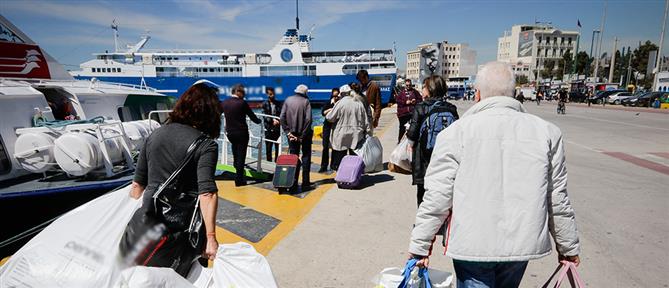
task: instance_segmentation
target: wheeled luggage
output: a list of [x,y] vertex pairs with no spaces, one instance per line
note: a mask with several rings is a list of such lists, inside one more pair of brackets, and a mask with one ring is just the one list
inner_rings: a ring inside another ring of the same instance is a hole
[[346,155],[342,160],[337,171],[336,175],[335,180],[340,188],[351,189],[357,188],[359,186],[365,166],[364,161],[361,156],[350,155]]
[[296,184],[300,172],[301,162],[298,155],[290,154],[283,154],[278,157],[276,161],[276,165],[272,183],[274,187],[278,189],[282,193],[287,191]]

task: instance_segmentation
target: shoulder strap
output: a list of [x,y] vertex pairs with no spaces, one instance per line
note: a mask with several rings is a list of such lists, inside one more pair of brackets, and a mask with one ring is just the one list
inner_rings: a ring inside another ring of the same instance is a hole
[[179,166],[175,170],[165,181],[158,186],[158,188],[152,197],[155,199],[161,194],[165,187],[171,183],[177,177],[178,177],[181,172],[194,156],[195,152],[198,150],[201,145],[208,137],[202,133],[198,138],[193,141],[187,149],[186,156]]

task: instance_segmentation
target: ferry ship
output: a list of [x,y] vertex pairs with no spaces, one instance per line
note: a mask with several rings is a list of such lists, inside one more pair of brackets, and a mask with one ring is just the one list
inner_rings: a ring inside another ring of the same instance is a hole
[[[266,100],[265,87],[274,87],[278,101],[282,100],[293,94],[294,88],[301,83],[309,86],[309,97],[314,102],[324,102],[329,100],[331,89],[357,80],[354,75],[361,69],[367,70],[372,80],[379,84],[383,104],[387,103],[391,96],[391,89],[396,83],[396,68],[395,57],[392,49],[379,50],[331,51],[311,52],[310,47],[311,35],[299,35],[299,23],[296,29],[288,29],[276,45],[266,53],[231,53],[226,50],[154,50],[144,49],[151,36],[145,35],[136,45],[128,45],[127,50],[94,54],[95,58],[79,65],[81,70],[69,72],[77,79],[87,79],[96,78],[104,81],[117,82],[152,87],[164,94],[177,97],[196,81],[205,79],[220,85],[220,94],[222,98],[230,96],[231,87],[239,82],[246,86],[246,99],[252,102]],[[118,27],[114,24],[112,28],[117,38]]]

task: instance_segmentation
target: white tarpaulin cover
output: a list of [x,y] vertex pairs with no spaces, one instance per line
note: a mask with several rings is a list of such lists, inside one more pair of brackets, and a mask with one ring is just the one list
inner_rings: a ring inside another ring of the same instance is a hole
[[134,211],[141,205],[141,201],[128,197],[129,186],[93,200],[67,213],[48,226],[13,255],[7,263],[0,267],[0,288],[9,287],[129,287],[196,287],[201,288],[222,287],[277,287],[268,262],[248,243],[223,244],[219,246],[213,268],[202,267],[196,261],[186,280],[170,268],[144,267],[123,267],[119,260],[119,242]]
[[70,211],[55,221],[33,238],[10,258],[0,269],[0,287],[108,287],[112,286],[122,269],[119,259],[119,243],[127,225],[134,212],[140,205],[141,201],[135,200],[128,196],[129,186],[114,192],[106,194]]

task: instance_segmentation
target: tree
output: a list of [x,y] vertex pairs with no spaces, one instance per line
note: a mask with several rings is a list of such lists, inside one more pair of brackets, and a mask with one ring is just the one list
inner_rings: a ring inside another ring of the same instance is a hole
[[[632,54],[632,68],[637,71],[642,75],[645,75],[648,65],[648,57],[651,51],[656,51],[659,47],[650,41],[646,41],[645,43],[640,45]],[[647,87],[649,88],[652,84],[652,75],[646,75],[650,77],[645,77],[639,80],[639,86]],[[633,75],[631,79],[634,79]],[[653,66],[655,64],[650,64]]]
[[[593,58],[589,57],[587,53],[583,51],[582,51],[578,53],[576,58],[577,64],[576,63],[577,68],[577,72],[579,75],[585,73],[586,67],[588,67],[592,64],[593,60]],[[593,70],[588,70],[591,71]]]
[[544,78],[553,78],[554,74],[555,64],[556,64],[555,60],[551,59],[546,59],[544,62],[544,68],[541,72],[541,77]]
[[568,50],[565,54],[564,52],[562,59],[559,60],[558,64],[558,68],[556,72],[556,76],[555,77],[559,79],[564,79],[564,74],[570,74],[572,73],[573,65],[573,61],[572,56],[570,51]]
[[529,80],[527,76],[525,75],[516,75],[515,77],[517,86],[518,85],[523,85],[529,83]]

